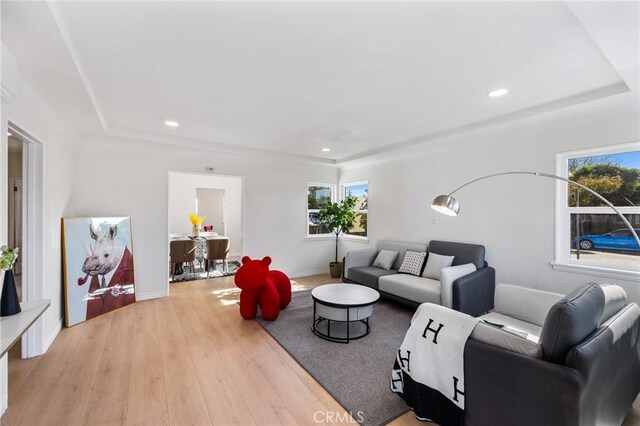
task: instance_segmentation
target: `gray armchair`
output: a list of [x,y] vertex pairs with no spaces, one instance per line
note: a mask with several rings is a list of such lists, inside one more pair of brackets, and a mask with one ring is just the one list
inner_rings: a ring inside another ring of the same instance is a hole
[[479,323],[466,345],[464,354],[466,425],[552,425],[575,426],[620,425],[640,390],[640,308],[636,303],[627,304],[624,292],[620,287],[587,284],[563,297],[544,292],[501,285],[496,287],[496,311],[483,317],[494,324],[501,322],[500,326],[528,332],[526,339],[504,330],[490,330],[494,326],[484,323]]

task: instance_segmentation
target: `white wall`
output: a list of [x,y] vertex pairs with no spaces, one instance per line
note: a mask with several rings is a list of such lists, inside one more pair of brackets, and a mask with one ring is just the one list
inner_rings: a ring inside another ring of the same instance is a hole
[[[226,234],[230,239],[230,256],[241,256],[244,242],[243,228],[242,185],[243,178],[236,176],[206,175],[200,174],[172,172],[169,176],[169,232],[190,235],[192,231],[192,227],[187,217],[195,208],[196,188],[213,188],[224,189],[226,196],[226,218],[227,222]],[[222,228],[218,227],[215,231],[222,234]],[[210,224],[208,220],[203,224]]]
[[[108,215],[127,215],[132,217],[136,279],[136,291],[140,299],[165,296],[168,286],[168,246],[167,241],[168,219],[168,181],[169,171],[201,173],[209,166],[214,166],[218,174],[244,177],[244,254],[254,257],[272,256],[272,268],[281,270],[293,277],[327,271],[331,255],[331,240],[308,240],[305,233],[306,219],[306,182],[311,181],[337,182],[337,169],[333,166],[285,159],[223,153],[105,137],[82,140],[77,146],[75,166],[77,179],[74,190],[74,204],[77,216]],[[100,174],[100,166],[104,167],[108,174]]]
[[[203,226],[212,226],[214,231],[221,235],[225,235],[226,232],[225,227],[225,212],[228,208],[226,205],[226,192],[224,189],[202,188],[196,188],[197,210],[197,214],[204,217]],[[240,209],[236,212],[241,213],[241,205]]]
[[[539,171],[555,174],[555,154],[559,152],[640,140],[639,108],[636,94],[629,93],[498,127],[432,142],[362,161],[342,164],[340,182],[369,179],[369,245],[374,245],[377,239],[390,239],[425,242],[434,239],[479,243],[486,246],[488,263],[496,269],[497,281],[563,292],[567,292],[585,282],[592,281],[600,283],[610,281],[603,278],[553,271],[549,263],[554,260],[555,180],[528,176],[499,177],[479,182],[458,192],[456,197],[461,204],[461,214],[454,218],[440,215],[429,207],[434,196],[448,193],[469,180],[492,173],[512,170]],[[630,300],[640,302],[639,282],[618,281],[626,290]],[[343,241],[342,249],[363,248],[365,244]]]
[[[60,218],[73,214],[71,203],[74,165],[73,140],[61,126],[54,112],[48,109],[24,81],[21,85],[21,98],[2,105],[2,137],[0,137],[0,189],[0,211],[7,212],[7,160],[5,154],[7,150],[6,124],[9,119],[43,143],[44,196],[43,201],[43,259],[45,275],[42,285],[42,298],[51,299],[51,306],[43,315],[38,325],[34,327],[41,336],[45,344],[45,351],[59,331],[63,314],[61,255],[61,231]],[[7,220],[5,214],[0,214],[0,246],[7,243]],[[0,395],[0,413],[6,400],[6,395]]]

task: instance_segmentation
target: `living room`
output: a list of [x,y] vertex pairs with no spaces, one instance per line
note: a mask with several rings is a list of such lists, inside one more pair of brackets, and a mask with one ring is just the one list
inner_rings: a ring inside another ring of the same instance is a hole
[[[73,411],[68,424],[100,422],[85,407],[98,396],[79,383],[97,383],[104,371],[95,361],[77,368],[82,374],[64,379],[65,389],[78,385],[92,396],[82,394],[83,414],[70,409],[75,393],[65,393],[65,403],[51,404],[46,396],[57,392],[52,383],[65,370],[53,368],[73,354],[63,345],[76,345],[89,350],[92,342],[108,337],[103,329],[139,320],[138,328],[168,327],[165,334],[201,344],[200,358],[177,351],[179,362],[199,366],[179,388],[197,383],[209,353],[220,353],[195,314],[182,318],[192,331],[156,321],[159,309],[169,308],[184,313],[192,303],[220,329],[230,328],[218,337],[231,348],[212,362],[215,371],[228,368],[247,393],[251,379],[242,375],[242,361],[261,372],[254,386],[272,391],[250,394],[230,391],[224,405],[209,400],[206,386],[195,409],[161,408],[171,402],[180,405],[180,394],[127,400],[131,411],[148,402],[173,423],[210,423],[213,417],[179,418],[207,406],[207,414],[230,407],[239,413],[230,396],[242,396],[266,416],[234,417],[240,423],[314,423],[314,411],[344,412],[334,398],[254,322],[239,319],[232,279],[200,281],[193,288],[168,286],[169,174],[179,172],[243,177],[243,256],[272,258],[271,269],[281,270],[304,288],[336,281],[326,275],[334,258],[334,239],[308,236],[307,186],[312,183],[334,185],[337,200],[341,185],[366,181],[368,188],[367,237],[339,239],[339,259],[352,250],[374,247],[379,240],[422,242],[441,240],[484,245],[488,264],[496,270],[496,281],[565,295],[585,283],[616,283],[625,290],[628,303],[640,303],[638,264],[625,269],[590,267],[568,261],[571,249],[560,219],[561,184],[555,180],[529,176],[496,177],[478,182],[455,194],[462,206],[459,217],[442,216],[429,207],[433,199],[474,179],[500,172],[525,171],[562,175],[562,155],[585,156],[640,150],[639,4],[598,2],[450,3],[331,3],[29,2],[2,1],[2,85],[14,95],[2,100],[2,136],[12,128],[30,137],[29,161],[36,215],[31,230],[41,251],[25,252],[38,273],[28,298],[52,300],[50,306],[33,328],[23,375],[8,379],[5,356],[1,375],[6,424],[53,423]],[[62,327],[64,313],[61,218],[130,216],[135,240],[136,312],[127,307],[101,317],[69,329]],[[167,371],[143,370],[154,376],[180,377],[158,354],[171,355],[171,348],[160,347],[157,353],[131,338],[131,356],[162,365]],[[7,211],[7,137],[0,142],[2,211]],[[226,304],[224,311],[189,301],[210,296],[214,290]],[[125,408],[124,422],[154,424],[160,417],[127,417]],[[8,242],[6,216],[0,216],[0,246]],[[126,392],[152,394],[153,389],[136,382]],[[279,374],[292,375],[293,385],[275,379]],[[509,89],[503,97],[486,96],[495,89]],[[234,344],[232,330],[247,347]],[[261,363],[260,353],[277,359]],[[625,207],[637,219],[637,207]]]

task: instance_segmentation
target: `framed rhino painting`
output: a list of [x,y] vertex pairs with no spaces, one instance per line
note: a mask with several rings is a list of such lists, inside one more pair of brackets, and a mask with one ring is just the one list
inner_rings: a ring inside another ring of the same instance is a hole
[[130,217],[98,217],[94,218],[63,218],[62,222],[65,305],[65,325],[69,327],[135,302],[134,264],[131,223]]

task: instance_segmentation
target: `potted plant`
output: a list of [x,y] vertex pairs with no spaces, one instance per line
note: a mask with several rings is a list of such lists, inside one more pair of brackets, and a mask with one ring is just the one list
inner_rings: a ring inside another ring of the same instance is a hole
[[199,237],[200,227],[203,222],[205,218],[204,216],[198,216],[196,213],[192,212],[189,216],[189,220],[192,225],[193,233],[192,231],[194,239]]
[[339,236],[341,232],[346,232],[354,226],[357,212],[355,208],[357,201],[357,197],[350,195],[345,199],[338,202],[329,203],[319,211],[318,216],[321,223],[326,226],[329,231],[335,234],[335,261],[330,263],[331,278],[340,278],[342,271],[342,262],[338,262],[338,246]]
[[16,289],[15,282],[12,269],[18,257],[18,248],[11,249],[6,246],[2,246],[0,249],[0,269],[5,271],[2,292],[0,299],[0,317],[9,316],[21,312],[21,309],[18,296]]

